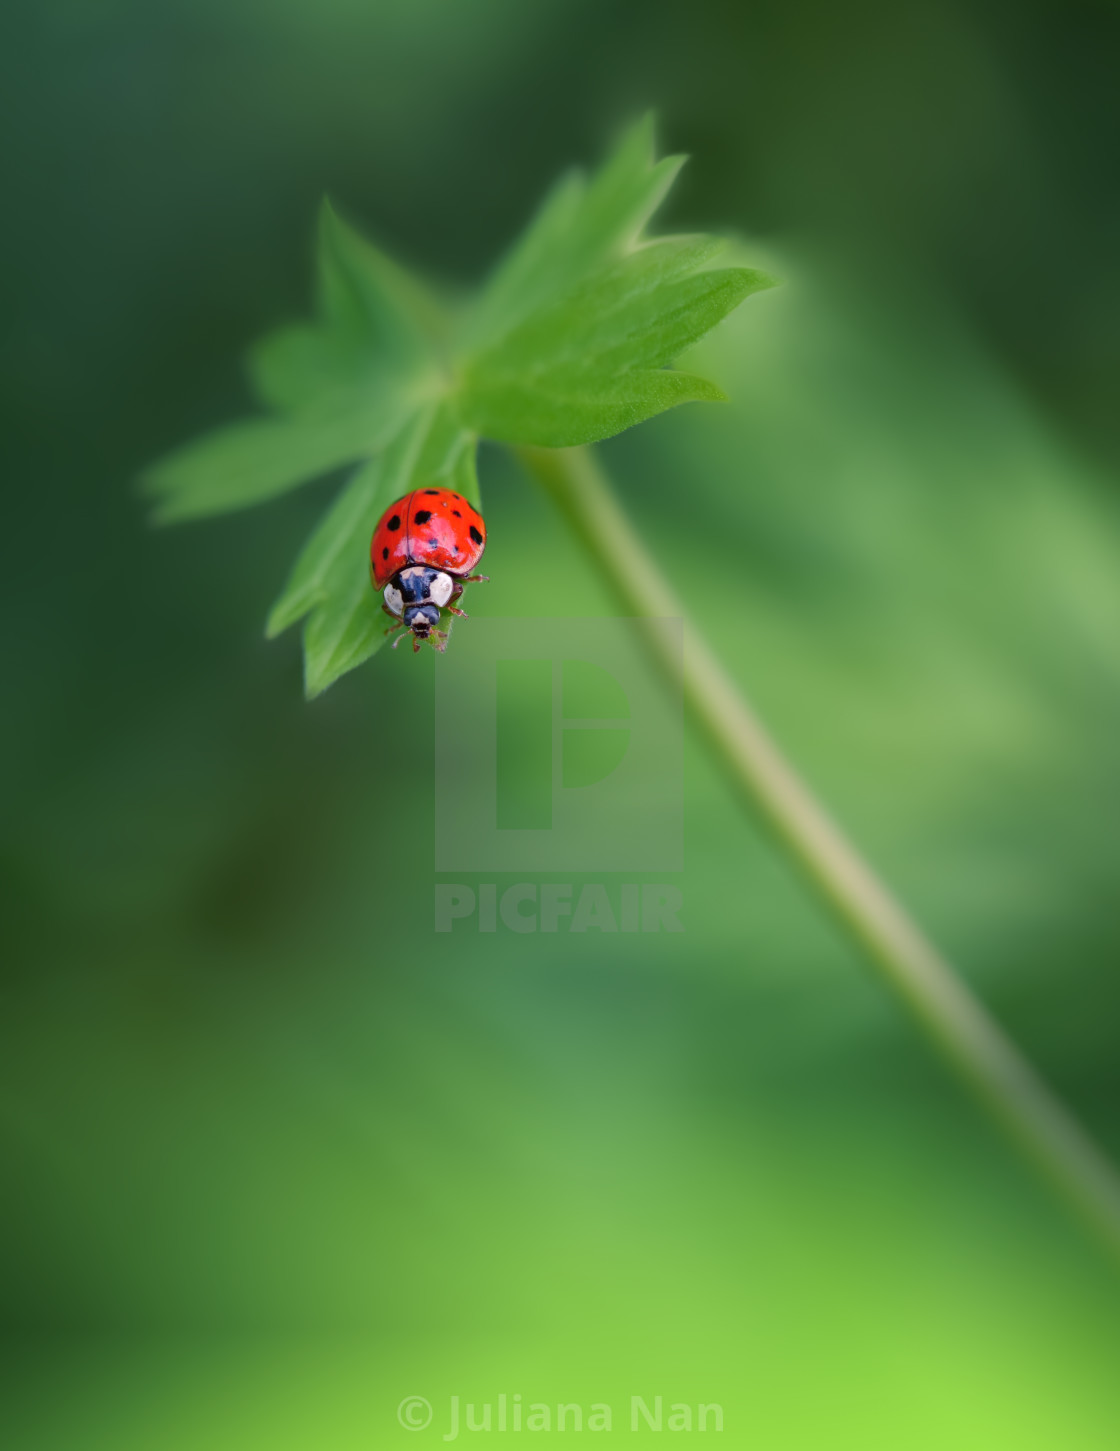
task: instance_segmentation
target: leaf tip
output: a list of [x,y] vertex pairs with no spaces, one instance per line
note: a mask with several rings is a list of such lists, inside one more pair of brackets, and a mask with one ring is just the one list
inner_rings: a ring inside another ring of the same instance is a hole
[[313,701],[325,692],[333,681],[328,678],[324,678],[323,674],[313,666],[312,659],[308,652],[305,639],[304,646],[304,666],[303,689],[304,697],[307,702]]
[[640,112],[632,112],[617,122],[611,129],[607,160],[626,154],[644,154],[651,159],[655,140],[656,114],[652,107]]
[[181,509],[176,507],[176,502],[173,497],[154,503],[147,514],[147,521],[150,527],[157,529],[162,529],[182,521],[184,515]]
[[784,279],[757,269],[745,269],[750,271],[755,280],[751,291],[763,291],[779,288],[785,285]]
[[305,586],[293,588],[290,584],[273,605],[267,617],[265,628],[265,638],[272,641],[287,630],[325,598],[324,588],[311,589]]
[[724,299],[722,312],[724,318],[734,311],[749,297],[757,293],[768,290],[780,285],[779,281],[767,274],[748,267],[733,267],[714,270],[708,274],[722,283]]
[[150,499],[158,497],[163,491],[162,476],[164,472],[166,456],[144,465],[134,479],[134,490],[142,498]]

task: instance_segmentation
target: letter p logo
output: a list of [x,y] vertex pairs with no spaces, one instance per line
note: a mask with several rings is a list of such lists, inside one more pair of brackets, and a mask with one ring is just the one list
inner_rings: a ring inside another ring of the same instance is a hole
[[[481,619],[455,637],[454,648],[436,664],[436,871],[678,871],[682,865],[682,707],[655,675],[627,621],[615,619]],[[680,621],[653,621],[680,651]]]

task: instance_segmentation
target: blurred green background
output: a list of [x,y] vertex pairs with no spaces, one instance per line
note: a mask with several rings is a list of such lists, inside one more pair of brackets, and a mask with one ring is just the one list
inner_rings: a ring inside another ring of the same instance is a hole
[[[1120,621],[1117,10],[1106,3],[618,3],[380,0],[47,0],[0,17],[5,477],[4,966],[0,1043],[0,1293],[4,1328],[0,1436],[7,1448],[341,1448],[438,1442],[449,1399],[609,1402],[626,1437],[630,1394],[723,1405],[728,1446],[876,1451],[1104,1451],[1120,1439],[1120,1304],[1114,1272],[962,1095],[692,744],[687,749],[682,936],[433,935],[432,657],[384,653],[309,708],[301,698],[298,636],[265,645],[263,617],[331,483],[232,519],[156,533],[147,527],[131,481],[153,456],[248,406],[238,355],[262,329],[308,309],[314,212],[324,190],[388,249],[451,286],[478,280],[562,166],[598,160],[620,123],[655,105],[664,149],[695,154],[659,225],[734,230],[786,286],[750,301],[703,349],[733,402],[669,414],[603,450],[643,534],[671,567],[697,558],[679,500],[710,510],[736,560],[729,663],[827,803],[1096,1134],[1120,1156]],[[481,456],[492,584],[470,601],[479,614],[606,613],[615,607],[530,487],[490,449]],[[398,1428],[398,1401],[428,1397],[437,1420],[419,1435]]]

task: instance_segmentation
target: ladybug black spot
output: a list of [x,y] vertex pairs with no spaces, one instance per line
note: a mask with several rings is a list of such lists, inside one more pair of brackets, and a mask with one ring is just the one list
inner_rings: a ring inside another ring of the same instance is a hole
[[455,509],[451,511],[455,517],[462,518],[461,511]]
[[399,515],[395,514],[388,520],[387,527],[390,531],[396,531],[400,529],[401,521]]
[[472,524],[469,530],[470,535],[474,542],[479,545],[483,545],[483,536],[476,527],[476,526]]
[[434,495],[438,494],[438,489],[427,489],[423,492],[428,495]]
[[382,549],[382,556],[383,560],[387,560],[389,556],[389,551],[387,547]]
[[428,510],[420,510],[414,514],[413,522],[418,525],[426,523],[431,517],[431,512]]

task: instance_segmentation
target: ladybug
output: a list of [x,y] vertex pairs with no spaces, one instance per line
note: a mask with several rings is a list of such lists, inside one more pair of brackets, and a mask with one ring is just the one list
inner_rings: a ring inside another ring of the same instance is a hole
[[[458,617],[466,614],[454,605],[467,583],[485,581],[488,577],[472,573],[485,548],[485,525],[481,516],[464,497],[448,488],[415,489],[386,508],[374,531],[371,543],[370,570],[373,587],[383,593],[383,610],[397,622],[386,634],[405,629],[412,631],[414,653],[425,639],[441,652],[446,648],[447,632],[438,629],[441,608]],[[394,648],[406,637],[399,635]]]

